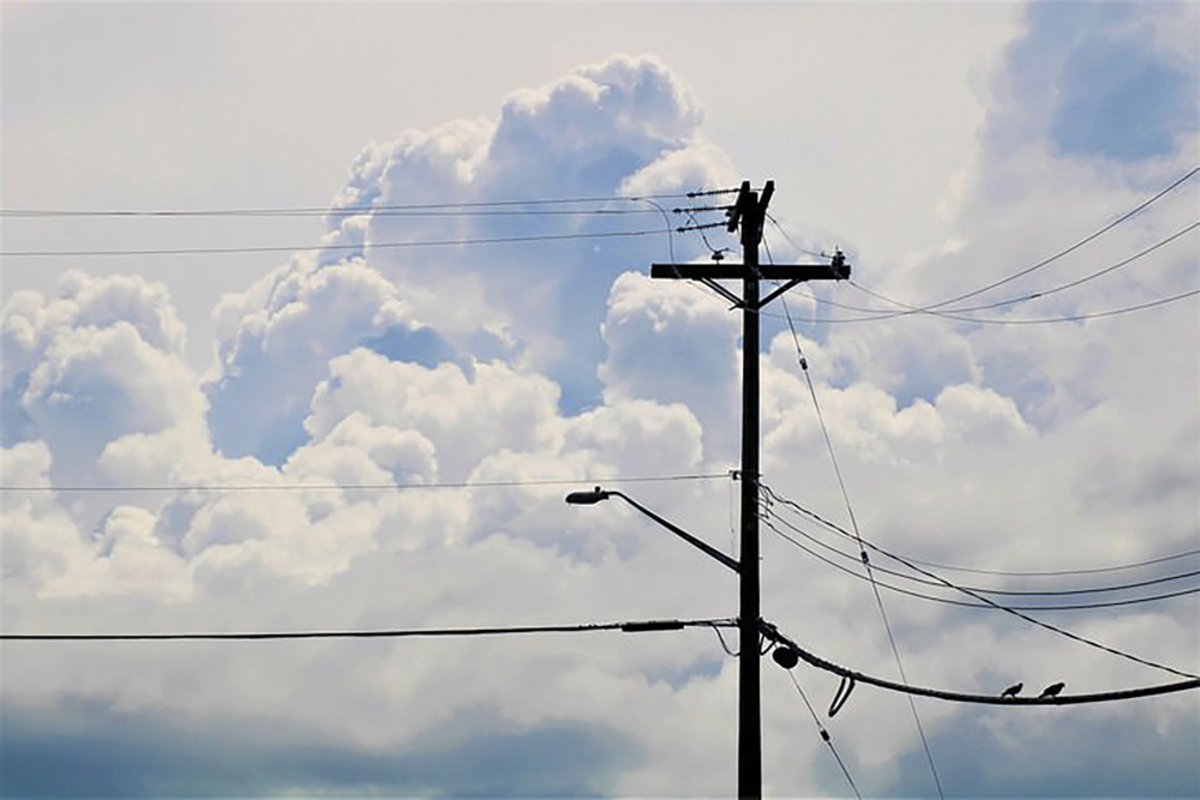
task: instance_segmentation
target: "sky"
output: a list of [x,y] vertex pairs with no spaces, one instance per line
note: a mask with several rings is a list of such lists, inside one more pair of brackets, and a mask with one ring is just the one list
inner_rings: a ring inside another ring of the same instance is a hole
[[[4,3],[0,10],[0,306],[0,527],[5,634],[396,630],[735,618],[736,578],[620,500],[569,507],[565,493],[597,486],[620,491],[736,559],[742,322],[727,300],[698,283],[650,280],[650,263],[739,261],[739,242],[722,227],[668,232],[714,222],[732,194],[683,195],[775,181],[761,259],[816,264],[843,250],[853,280],[796,287],[762,314],[762,616],[824,660],[897,683],[992,697],[1019,681],[1027,697],[1058,681],[1068,696],[1172,683],[1200,670],[1200,174],[1200,6],[1184,3],[129,3]],[[0,787],[21,797],[730,797],[736,790],[736,632],[699,627],[635,634],[607,631],[429,639],[5,642],[0,653]],[[789,674],[763,657],[763,792],[772,797],[855,796],[916,798],[1183,797],[1200,795],[1200,698],[1195,691],[1087,705],[1002,707],[906,696],[860,683],[836,717],[825,713],[840,678],[802,662]],[[874,590],[864,572],[855,533],[872,548]]]

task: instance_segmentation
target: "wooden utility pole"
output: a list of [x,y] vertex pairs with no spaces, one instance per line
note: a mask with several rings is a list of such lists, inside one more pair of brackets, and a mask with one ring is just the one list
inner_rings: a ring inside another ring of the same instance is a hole
[[[729,233],[741,229],[743,264],[652,264],[651,278],[697,280],[713,289],[743,311],[743,396],[741,474],[741,540],[740,549],[738,798],[756,800],[762,797],[761,701],[760,688],[760,618],[759,519],[760,379],[760,309],[799,283],[811,280],[839,280],[849,278],[850,271],[839,251],[831,264],[795,265],[760,265],[758,255],[768,205],[774,190],[774,181],[767,181],[760,195],[744,181],[734,204],[727,212]],[[760,280],[783,280],[782,284],[760,300]],[[718,280],[742,280],[743,286],[741,298],[724,286]]]

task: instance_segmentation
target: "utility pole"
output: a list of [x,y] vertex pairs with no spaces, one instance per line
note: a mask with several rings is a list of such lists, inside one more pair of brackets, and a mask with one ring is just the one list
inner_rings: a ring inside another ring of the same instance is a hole
[[[741,186],[735,204],[727,211],[729,232],[740,230],[743,264],[652,264],[651,278],[699,280],[743,311],[743,399],[741,455],[741,518],[739,610],[740,651],[739,660],[738,797],[744,800],[759,800],[762,796],[762,751],[761,744],[759,515],[760,383],[760,309],[801,282],[812,280],[839,280],[849,278],[850,269],[839,251],[830,264],[760,266],[758,254],[768,205],[774,191],[774,181],[767,181],[759,195],[746,180]],[[760,280],[778,280],[784,283],[760,300]],[[742,280],[743,286],[741,298],[721,284],[719,280]]]

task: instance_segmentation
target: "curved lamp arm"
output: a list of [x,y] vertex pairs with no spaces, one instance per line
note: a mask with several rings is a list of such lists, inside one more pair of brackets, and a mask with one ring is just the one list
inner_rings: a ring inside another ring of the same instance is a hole
[[598,487],[591,491],[573,492],[566,496],[566,503],[576,505],[587,505],[594,504],[614,496],[620,498],[643,514],[730,569],[740,573],[740,566],[739,562],[668,521],[621,492],[617,491],[605,491]]

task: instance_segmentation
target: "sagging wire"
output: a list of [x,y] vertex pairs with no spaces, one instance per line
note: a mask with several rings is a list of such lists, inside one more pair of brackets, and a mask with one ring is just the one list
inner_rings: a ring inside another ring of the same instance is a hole
[[843,706],[855,683],[860,682],[890,691],[917,695],[954,702],[1012,707],[1076,705],[1118,701],[1156,696],[1200,689],[1200,677],[1171,683],[1094,693],[1071,695],[1044,693],[1036,697],[1020,697],[1003,692],[998,694],[974,694],[908,685],[876,677],[835,664],[807,650],[780,632],[776,626],[764,620],[761,624],[764,631],[778,642],[775,661],[789,671],[801,660],[816,668],[842,677],[845,690],[840,687],[831,707],[830,717]]
[[[860,550],[860,556],[870,582],[901,679],[907,685],[908,680],[901,655],[877,584],[874,578],[867,551],[862,541],[858,525],[827,425],[824,418],[798,335],[785,299],[781,296],[785,313],[797,352],[799,366],[804,375],[845,506]],[[937,768],[913,696],[907,695],[908,702],[937,791],[938,797],[944,800],[945,795]],[[769,262],[774,263],[764,235],[763,241]]]
[[[1010,614],[1031,624],[1094,648],[1139,664],[1182,677],[1192,679],[1200,679],[1200,675],[1188,672],[1127,652],[1028,615],[1010,606],[996,602],[981,594],[954,583],[935,573],[918,566],[911,561],[888,551],[869,541],[860,539],[870,549],[907,567],[915,572],[937,581],[946,587],[971,597],[993,608]],[[767,486],[767,491],[778,501],[827,528],[849,538],[854,538],[854,534],[790,499],[780,496]]]
[[740,651],[735,651],[730,648],[724,638],[719,625],[714,624],[710,626],[716,635],[724,652],[729,656],[735,658],[739,656]]

